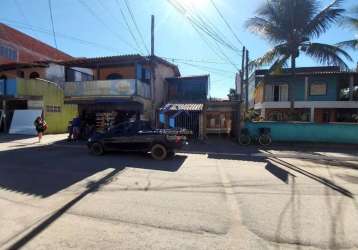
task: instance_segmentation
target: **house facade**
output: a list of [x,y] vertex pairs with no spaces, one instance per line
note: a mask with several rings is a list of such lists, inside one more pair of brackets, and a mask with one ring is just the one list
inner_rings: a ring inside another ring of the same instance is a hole
[[73,58],[69,55],[38,40],[4,24],[0,22],[0,64],[19,63],[31,63],[37,61],[55,60],[56,61],[65,60],[69,60]]
[[194,76],[167,78],[168,90],[167,104],[160,109],[160,122],[163,127],[170,127],[185,128],[193,131],[193,138],[205,139],[210,135],[230,135],[232,131],[234,113],[237,108],[237,103],[229,101],[221,101],[208,99],[208,93],[210,77],[209,75]]
[[[334,122],[354,122],[353,115],[358,113],[358,72],[343,72],[337,67],[313,67],[309,68],[298,68],[294,83],[289,70],[284,70],[281,74],[269,75],[267,70],[256,70],[250,79],[250,106],[255,109],[264,120],[271,121],[286,121],[291,120],[323,123]],[[292,104],[289,97],[290,89],[295,101]]]
[[[77,59],[63,62],[66,71],[65,80],[63,84],[65,95],[65,103],[78,105],[80,116],[95,122],[98,128],[104,128],[106,123],[109,125],[123,121],[133,119],[142,119],[151,121],[156,125],[157,110],[165,103],[167,86],[165,80],[168,77],[174,77],[180,75],[178,67],[158,57],[146,57],[138,55],[126,55],[119,56]],[[76,71],[83,73],[83,68],[92,72],[88,75],[88,79],[78,81],[75,76]]]

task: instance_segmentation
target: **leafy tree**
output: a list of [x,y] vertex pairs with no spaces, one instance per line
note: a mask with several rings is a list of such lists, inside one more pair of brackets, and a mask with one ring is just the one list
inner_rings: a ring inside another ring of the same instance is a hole
[[[344,18],[344,20],[343,24],[348,26],[354,30],[358,33],[358,6],[356,6],[351,13],[351,15]],[[351,48],[358,50],[358,34],[356,34],[356,38],[351,40],[345,41],[338,44],[340,46]]]
[[292,82],[295,82],[296,70],[296,60],[299,56],[302,53],[316,60],[320,63],[339,66],[344,69],[348,69],[347,65],[343,59],[352,60],[348,53],[338,46],[315,42],[310,41],[318,38],[323,34],[335,23],[341,18],[345,10],[340,7],[342,0],[336,0],[321,10],[318,0],[267,0],[257,11],[256,16],[248,20],[246,24],[247,28],[253,32],[261,36],[273,44],[275,46],[261,57],[254,61],[254,66],[271,65],[270,71],[271,73],[285,66],[290,60],[291,66],[292,81],[290,83],[288,96],[291,103],[291,111],[293,108],[294,99]]

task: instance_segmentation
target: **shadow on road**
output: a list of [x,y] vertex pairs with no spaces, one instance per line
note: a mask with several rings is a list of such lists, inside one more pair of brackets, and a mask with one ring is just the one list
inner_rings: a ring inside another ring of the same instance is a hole
[[105,176],[99,180],[90,184],[86,189],[86,190],[59,209],[53,213],[50,217],[46,219],[34,228],[29,232],[23,236],[9,247],[6,249],[12,250],[16,250],[21,248],[43,231],[58,219],[67,211],[77,203],[89,194],[97,191],[101,186],[106,184],[111,181],[111,179],[115,177],[122,169],[115,169]]
[[291,177],[295,178],[296,176],[285,170],[279,167],[275,164],[274,164],[270,161],[268,161],[266,166],[265,169],[273,175],[282,181],[287,184],[289,183],[289,177]]
[[270,160],[290,169],[291,169],[312,179],[336,191],[340,193],[345,196],[350,197],[348,198],[354,199],[354,195],[348,190],[338,185],[332,181],[328,179],[314,174],[310,172],[296,166],[283,160],[275,158],[270,158]]
[[187,158],[184,156],[176,156],[170,160],[162,161],[156,161],[147,156],[135,154],[117,154],[113,153],[100,157],[90,156],[87,152],[86,148],[60,148],[52,146],[45,146],[41,147],[35,147],[16,149],[0,152],[0,157],[1,161],[0,168],[0,189],[32,195],[38,196],[44,198],[52,195],[66,188],[91,176],[110,168],[121,170],[126,167],[173,172],[177,172]]

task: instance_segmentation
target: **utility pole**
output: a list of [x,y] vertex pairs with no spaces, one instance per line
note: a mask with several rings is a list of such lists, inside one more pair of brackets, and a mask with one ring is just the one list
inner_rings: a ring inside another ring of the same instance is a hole
[[249,85],[249,52],[250,51],[246,50],[246,57],[245,74],[245,79],[246,77],[245,86],[245,110],[246,114],[248,111],[249,105],[248,94],[249,96],[248,92],[249,88],[248,89]]
[[154,35],[155,25],[155,18],[153,14],[151,17],[151,56],[153,57],[155,53],[154,49],[155,47],[154,48],[155,38],[154,40],[155,36],[154,38],[155,33]]
[[246,49],[244,45],[242,52],[242,57],[241,74],[240,73],[241,77],[240,92],[240,100],[242,103],[243,99],[243,92],[244,76],[245,60]]
[[151,53],[150,57],[151,75],[151,87],[152,107],[152,123],[156,129],[158,124],[157,119],[157,106],[155,102],[156,97],[155,92],[156,94],[155,81],[156,83],[155,70],[155,49],[154,51],[155,45],[155,31],[155,16],[153,15],[151,15]]
[[236,120],[237,126],[236,125],[237,130],[237,133],[236,133],[238,141],[241,134],[242,114],[242,103],[243,97],[242,99],[243,92],[244,74],[245,56],[245,52],[246,50],[245,45],[242,50],[242,62],[241,69],[239,73],[240,79],[240,93],[237,97],[237,103],[238,101],[237,108],[237,122]]

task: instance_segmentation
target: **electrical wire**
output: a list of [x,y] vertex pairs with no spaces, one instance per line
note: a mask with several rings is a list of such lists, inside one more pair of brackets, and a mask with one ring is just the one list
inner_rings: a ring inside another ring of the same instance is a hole
[[140,54],[143,54],[139,43],[130,26],[126,16],[125,17],[125,13],[124,13],[120,4],[118,0],[116,0],[116,3],[119,8],[121,15],[126,25],[129,32],[137,47],[140,52]]
[[[175,0],[167,0],[173,7],[188,19],[191,25],[197,32],[203,41],[207,44],[208,48],[212,50],[219,58],[223,59],[228,62],[238,71],[240,70],[234,62],[227,56],[225,52],[221,49],[220,44],[223,45],[223,43],[213,37],[214,35],[209,34],[206,29],[201,28],[201,26],[196,25],[195,21],[186,13],[185,14],[185,9],[186,8],[181,5]],[[216,49],[212,47],[210,43],[208,42],[203,33],[205,33],[211,37],[214,41],[216,45]],[[233,49],[240,56],[242,56],[236,49],[230,48]],[[205,26],[205,22],[203,25]]]
[[230,24],[224,16],[216,4],[214,0],[210,0],[210,1],[219,15],[226,25],[238,42],[243,46],[246,46],[243,43],[236,34],[234,30]]
[[192,25],[201,30],[209,36],[214,40],[224,46],[236,52],[241,57],[240,50],[233,45],[229,43],[226,39],[222,38],[215,29],[217,28],[213,28],[208,25],[207,21],[206,21],[201,17],[197,17],[187,8],[181,4],[176,0],[168,0],[166,1],[170,4],[180,13],[186,18],[187,18]]
[[[102,44],[85,40],[79,38],[56,32],[56,36],[64,39],[73,41],[77,42],[81,44],[88,45],[94,47],[99,47],[112,52],[119,53],[120,55],[120,51],[118,51],[118,49]],[[38,27],[32,25],[28,25],[17,21],[12,21],[5,19],[0,19],[2,21],[16,27],[41,33],[48,35],[52,37],[52,31],[44,28]]]
[[162,56],[161,57],[168,60],[180,61],[179,62],[181,61],[188,62],[200,63],[207,64],[220,64],[231,65],[230,63],[222,61],[209,60],[201,59],[190,59],[178,58],[174,58]]
[[78,0],[79,3],[87,9],[90,14],[100,23],[111,33],[113,33],[118,39],[120,41],[125,44],[129,47],[135,50],[137,50],[140,48],[136,48],[131,44],[125,40],[119,34],[119,33],[114,30],[103,21],[96,13],[86,2],[82,0]]
[[141,32],[137,24],[135,17],[131,8],[127,0],[124,0],[126,7],[130,15],[131,19],[142,42],[149,56],[150,53],[145,41]]
[[50,13],[51,24],[52,28],[53,36],[55,47],[57,49],[58,49],[56,36],[54,24],[53,17],[51,2],[51,0],[48,0],[48,4]]

